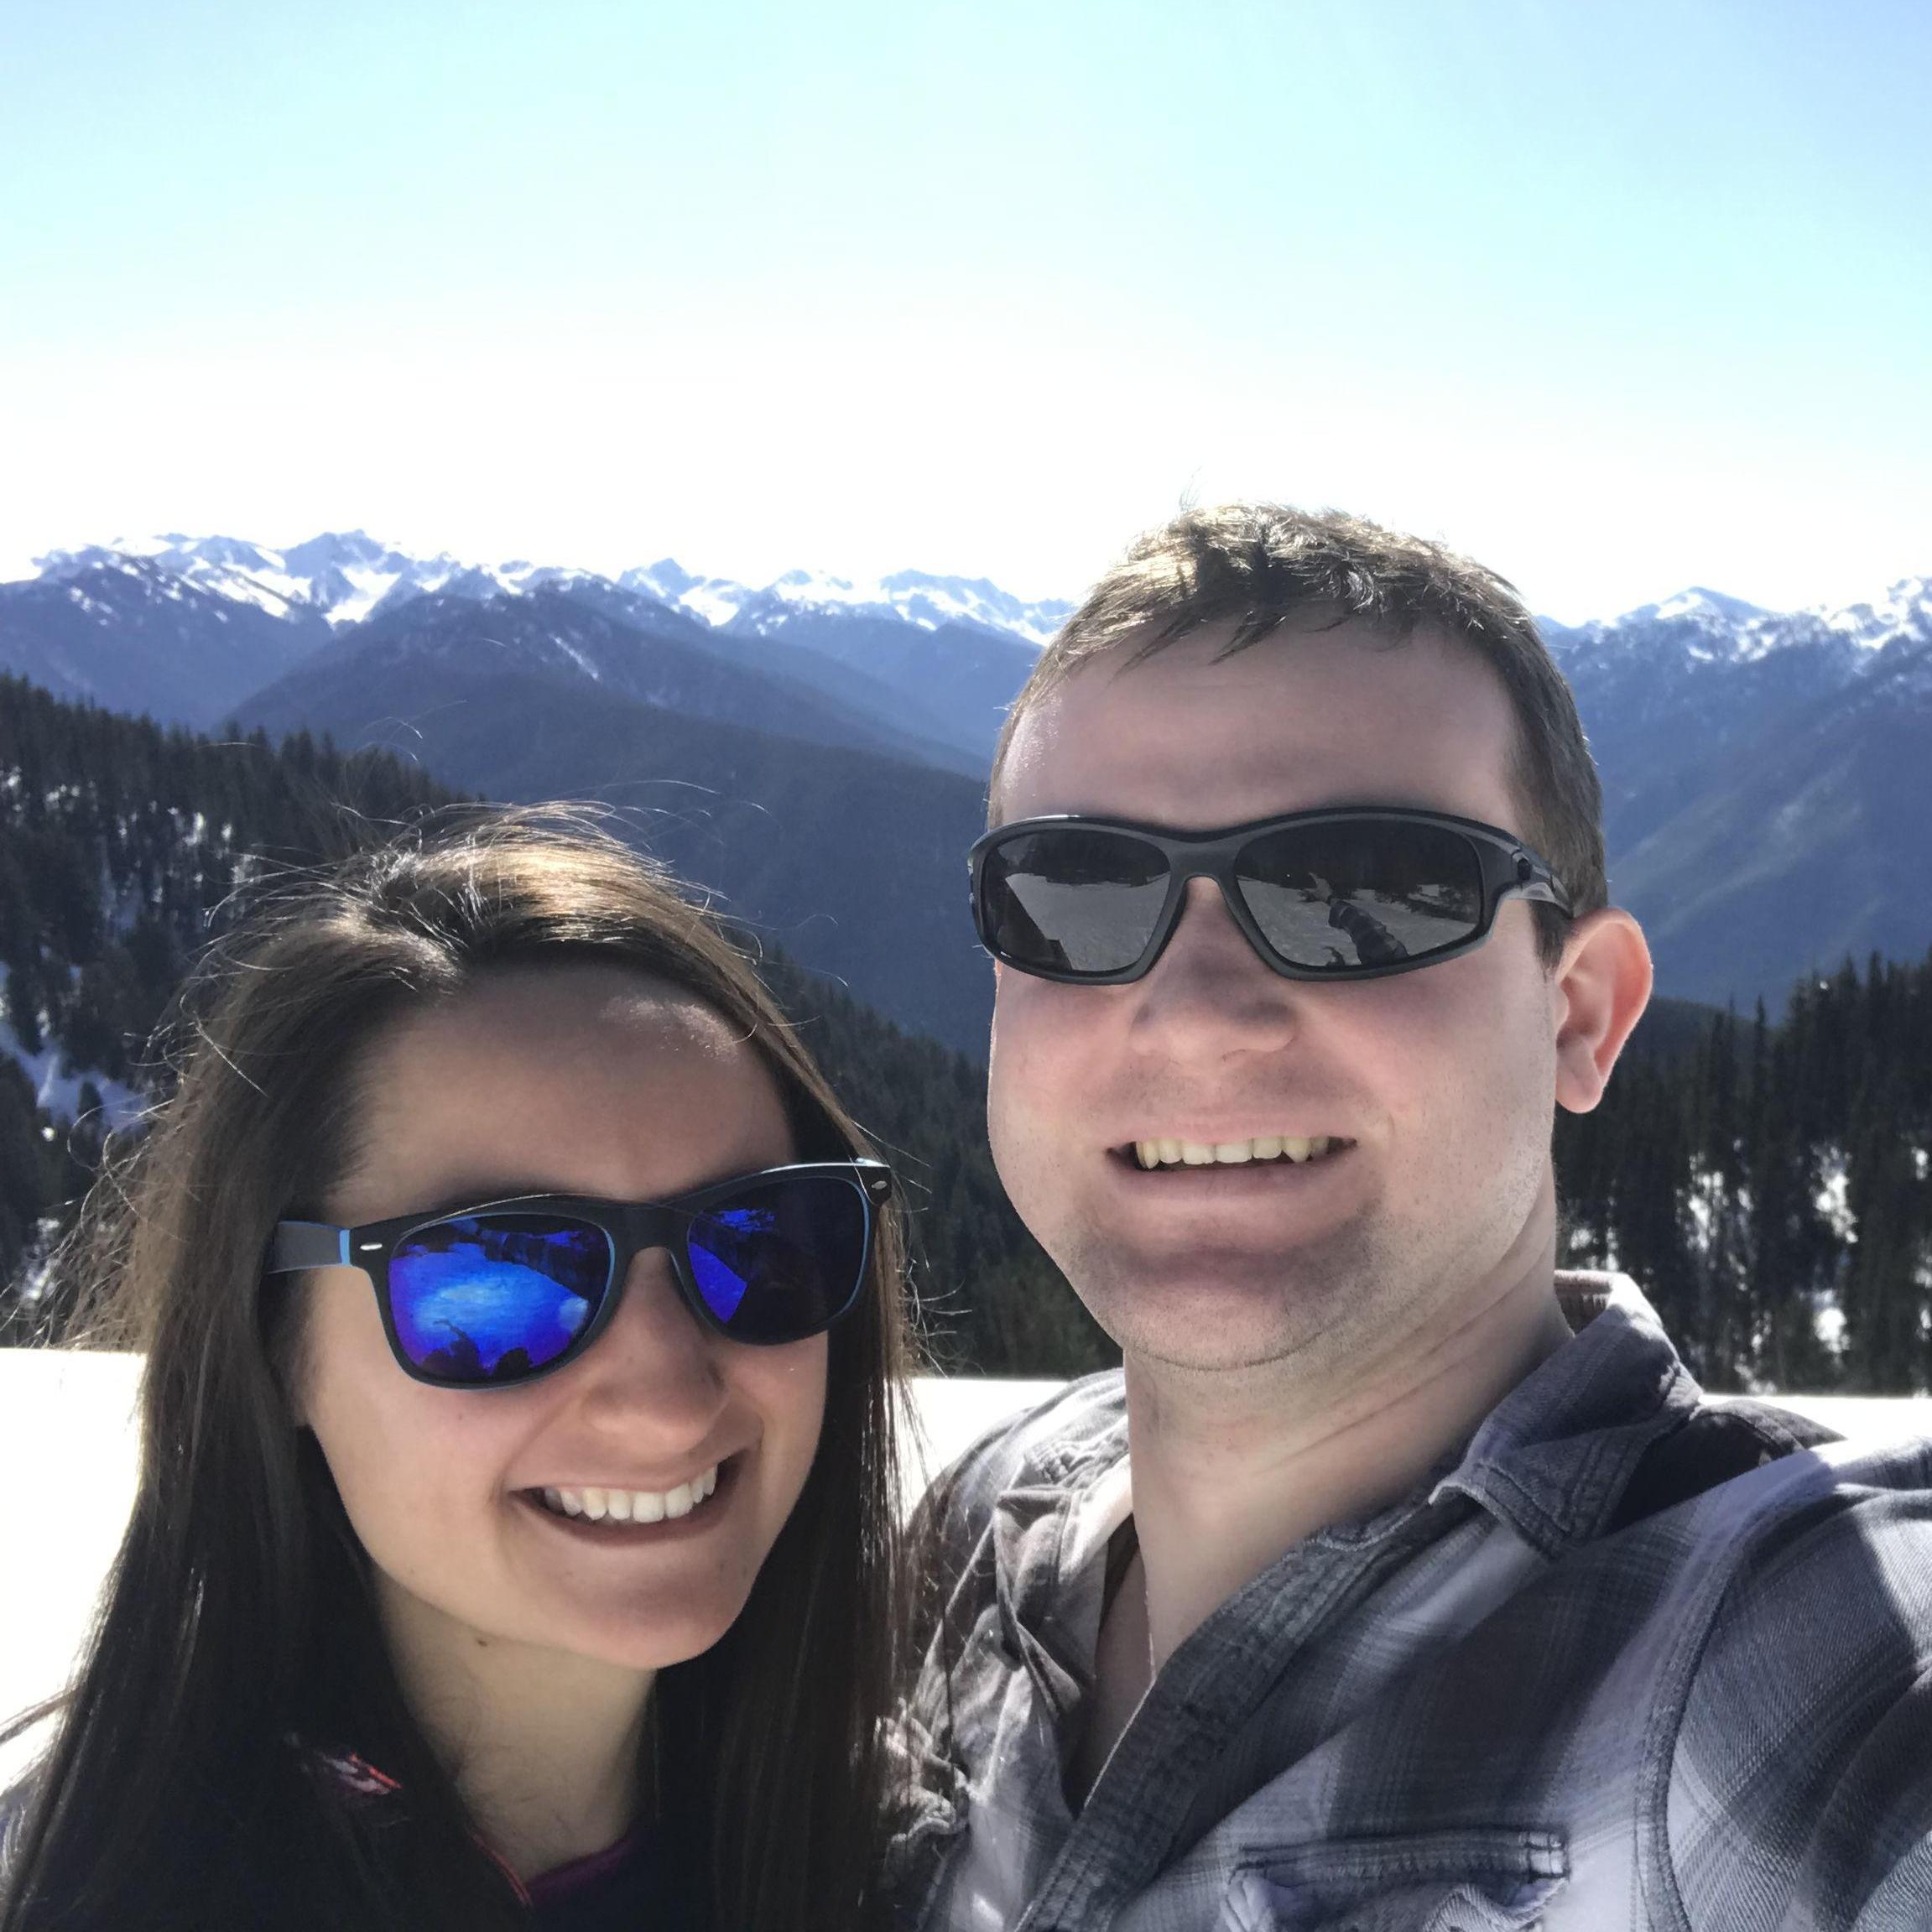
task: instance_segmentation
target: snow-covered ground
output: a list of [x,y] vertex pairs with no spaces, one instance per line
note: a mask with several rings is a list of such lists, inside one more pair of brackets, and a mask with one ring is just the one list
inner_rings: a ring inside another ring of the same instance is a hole
[[[125,1527],[135,1474],[136,1445],[132,1414],[140,1361],[129,1356],[0,1349],[0,1721],[60,1688],[84,1637],[99,1589]],[[1052,1393],[1054,1382],[921,1378],[914,1391],[919,1450],[908,1484],[915,1490],[987,1427]],[[1890,1399],[1841,1397],[1791,1397],[1779,1399],[1853,1437],[1875,1441],[1932,1434],[1932,1398]],[[0,1746],[0,1785],[24,1758]]]

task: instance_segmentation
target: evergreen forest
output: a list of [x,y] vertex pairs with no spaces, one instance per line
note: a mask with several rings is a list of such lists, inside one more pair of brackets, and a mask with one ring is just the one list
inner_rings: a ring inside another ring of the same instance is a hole
[[[164,1084],[146,1049],[197,947],[247,904],[250,880],[335,857],[456,795],[385,752],[346,756],[299,732],[272,746],[263,733],[216,740],[58,700],[21,680],[0,680],[0,980],[13,1044],[0,1033],[0,1341],[60,1341],[72,1287],[49,1262],[99,1163],[114,1089],[161,1099]],[[1116,1357],[1007,1204],[985,1143],[982,1070],[963,1055],[886,1022],[829,982],[767,953],[760,970],[849,1107],[898,1170],[910,1215],[919,1326],[931,1362],[949,1370],[1010,1374],[1078,1372]],[[40,1109],[20,1055],[84,1070],[74,1122]]]
[[[1591,1116],[1558,1115],[1556,1148],[1565,1264],[1627,1268],[1646,1289],[1694,1370],[1715,1388],[1909,1392],[1932,1386],[1932,959],[1870,961],[1796,987],[1784,1015],[1659,1012]],[[274,869],[324,860],[453,796],[388,753],[345,755],[305,734],[209,738],[59,700],[20,680],[0,678],[0,961],[6,1028],[0,1049],[0,1341],[59,1341],[71,1287],[58,1266],[58,1240],[99,1163],[107,1126],[137,1133],[136,1105],[165,1096],[146,1047],[195,951]],[[1113,1354],[1005,1202],[984,1138],[982,1067],[968,1056],[886,1022],[829,982],[772,956],[761,969],[851,1107],[901,1173],[914,1212],[914,1287],[929,1356],[949,1372],[1061,1375],[1105,1364]],[[40,1108],[28,1069],[66,1076],[76,1105],[58,1113]]]

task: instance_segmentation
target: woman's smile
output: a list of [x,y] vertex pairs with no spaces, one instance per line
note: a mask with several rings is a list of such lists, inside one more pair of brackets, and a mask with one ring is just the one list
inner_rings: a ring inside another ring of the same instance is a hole
[[538,1495],[549,1512],[570,1518],[584,1518],[592,1522],[652,1523],[685,1517],[716,1492],[720,1466],[714,1462],[690,1480],[661,1491],[635,1488],[616,1485],[545,1486],[536,1491],[521,1493]]
[[738,1487],[734,1467],[726,1464],[706,1471],[701,1486],[683,1485],[669,1493],[591,1488],[516,1492],[515,1503],[541,1526],[542,1534],[564,1535],[580,1545],[618,1550],[654,1549],[702,1541],[730,1528]]

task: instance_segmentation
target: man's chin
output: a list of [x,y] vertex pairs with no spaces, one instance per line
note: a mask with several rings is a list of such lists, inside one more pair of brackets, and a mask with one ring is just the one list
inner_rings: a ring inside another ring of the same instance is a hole
[[1253,1367],[1315,1352],[1325,1356],[1347,1331],[1349,1312],[1361,1304],[1362,1284],[1352,1270],[1329,1271],[1284,1266],[1281,1258],[1205,1258],[1195,1254],[1183,1266],[1133,1268],[1116,1264],[1101,1273],[1085,1271],[1070,1275],[1091,1314],[1127,1355],[1180,1367],[1206,1371]]

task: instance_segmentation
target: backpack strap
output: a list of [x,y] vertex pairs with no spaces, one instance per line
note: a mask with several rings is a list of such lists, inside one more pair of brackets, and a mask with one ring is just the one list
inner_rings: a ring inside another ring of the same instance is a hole
[[1608,1534],[1690,1500],[1726,1482],[1799,1450],[1843,1439],[1838,1431],[1794,1413],[1752,1398],[1703,1403],[1678,1426],[1651,1444],[1639,1459],[1604,1534]]

